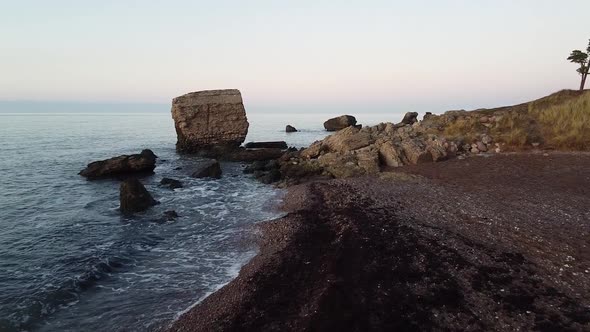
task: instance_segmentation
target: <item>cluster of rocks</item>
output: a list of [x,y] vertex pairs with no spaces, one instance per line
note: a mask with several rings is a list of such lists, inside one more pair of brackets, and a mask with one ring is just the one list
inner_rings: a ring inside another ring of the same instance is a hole
[[[356,121],[350,121],[349,125],[320,141],[316,141],[307,148],[297,152],[288,154],[279,159],[282,178],[288,182],[296,181],[301,178],[322,176],[333,178],[341,178],[375,174],[387,168],[431,162],[436,162],[455,157],[463,158],[468,155],[493,152],[501,153],[503,144],[494,141],[493,137],[484,130],[480,133],[473,133],[476,138],[469,141],[463,137],[455,138],[447,138],[443,133],[446,126],[457,120],[457,116],[469,116],[468,112],[452,111],[440,116],[427,113],[422,121],[418,121],[418,112],[408,112],[400,123],[383,123],[370,127],[356,126]],[[476,119],[485,128],[491,128],[501,117],[483,117]],[[339,119],[344,119],[349,116],[344,116]]]
[[[153,174],[157,157],[151,150],[147,149],[138,154],[128,155],[124,155],[90,163],[79,174],[85,177],[89,180],[94,180],[106,178],[114,178],[122,180],[119,190],[120,212],[125,215],[131,215],[135,213],[144,211],[153,206],[159,204],[152,196],[138,178],[138,177],[147,173]],[[221,178],[222,172],[220,164],[217,160],[209,160],[197,164],[191,176],[195,178]],[[176,179],[164,177],[159,184],[172,190],[184,187],[182,182]],[[165,220],[171,220],[179,216],[174,210],[164,212],[163,216]]]
[[245,167],[243,172],[247,174],[253,174],[254,178],[258,180],[263,183],[269,184],[281,180],[282,176],[280,169],[280,165],[278,160],[271,160],[269,161],[256,161]]

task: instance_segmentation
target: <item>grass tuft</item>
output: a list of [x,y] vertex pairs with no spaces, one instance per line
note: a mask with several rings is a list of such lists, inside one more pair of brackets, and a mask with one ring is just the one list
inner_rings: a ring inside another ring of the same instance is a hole
[[539,125],[544,141],[545,146],[556,149],[579,150],[586,150],[590,149],[590,93],[586,93],[577,98],[571,99],[566,102],[542,108],[534,102],[529,105],[529,115],[536,120]]

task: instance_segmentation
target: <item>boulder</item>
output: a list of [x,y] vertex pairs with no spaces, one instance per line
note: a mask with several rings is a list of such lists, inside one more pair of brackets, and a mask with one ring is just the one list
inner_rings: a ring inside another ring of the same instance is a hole
[[380,145],[379,152],[379,159],[382,165],[392,167],[396,167],[403,166],[403,163],[400,157],[400,154],[392,142],[388,141]]
[[367,146],[372,143],[371,134],[365,131],[362,131],[356,128],[351,126],[339,131],[336,133],[325,138],[323,142],[323,149],[334,152],[345,152],[362,148]]
[[409,139],[402,141],[401,146],[405,156],[409,164],[417,164],[429,162],[433,162],[431,153],[427,150],[422,141],[418,139]]
[[355,155],[357,159],[357,163],[360,168],[364,170],[365,174],[375,174],[380,171],[379,162],[379,156],[378,151],[371,147],[367,147],[355,151]]
[[120,211],[124,214],[130,214],[143,211],[154,205],[158,204],[139,180],[135,178],[130,178],[121,183],[120,188]]
[[124,155],[104,160],[92,162],[83,170],[78,174],[91,180],[108,177],[133,174],[136,173],[150,173],[154,170],[157,157],[151,150],[145,149],[140,154]]
[[356,124],[356,118],[353,116],[347,115],[343,115],[335,118],[332,118],[324,122],[324,128],[328,131],[337,131]]
[[175,179],[169,178],[164,178],[160,181],[160,185],[173,189],[182,188],[183,186],[181,182],[181,181]]
[[311,144],[308,148],[304,149],[301,153],[301,157],[304,158],[309,159],[313,159],[319,157],[322,151],[323,146],[323,142],[321,141],[315,141],[315,142]]
[[242,98],[239,90],[233,89],[231,90],[214,90],[193,92],[174,98],[172,102],[172,115],[175,125],[177,136],[177,142],[176,147],[179,152],[194,153],[210,156],[222,155],[239,147],[244,141],[248,131],[249,124],[247,120]]
[[407,112],[401,122],[401,123],[406,124],[412,125],[418,121],[417,116],[418,118],[418,113],[416,112]]
[[256,178],[261,182],[266,184],[270,184],[279,181],[281,178],[281,173],[279,169],[272,169],[271,171],[265,172],[261,174]]
[[288,133],[297,132],[298,130],[294,127],[290,125],[287,125],[285,131]]
[[[447,159],[448,155],[447,148],[449,146],[448,142],[445,147],[446,142],[442,140],[438,139],[434,139],[426,142],[427,148],[426,146],[427,151],[431,154],[431,158],[433,162],[441,161]],[[449,148],[450,151],[453,148]]]
[[244,168],[243,173],[249,174],[258,171],[262,171],[266,170],[268,161],[254,161],[254,162]]
[[491,144],[492,142],[493,144],[493,138],[490,136],[486,134],[483,134],[481,137],[482,144],[483,143],[487,145]]
[[288,147],[286,142],[284,141],[268,141],[266,142],[251,142],[247,143],[244,147],[248,149],[262,148],[279,149],[287,149]]
[[483,142],[479,141],[477,141],[476,144],[477,149],[481,152],[487,152],[487,148],[485,144]]
[[220,164],[217,160],[209,160],[211,161],[202,162],[197,169],[191,176],[195,178],[214,178],[218,179],[221,178],[222,172]]

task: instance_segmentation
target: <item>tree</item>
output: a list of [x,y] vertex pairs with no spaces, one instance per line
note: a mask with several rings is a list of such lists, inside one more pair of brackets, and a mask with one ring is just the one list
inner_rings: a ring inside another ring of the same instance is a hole
[[583,52],[579,50],[572,51],[570,56],[566,59],[573,63],[579,64],[580,67],[576,71],[581,75],[581,79],[580,90],[584,90],[585,83],[588,76],[589,71],[590,67],[589,59],[590,55],[590,39],[589,44],[586,50],[588,52]]

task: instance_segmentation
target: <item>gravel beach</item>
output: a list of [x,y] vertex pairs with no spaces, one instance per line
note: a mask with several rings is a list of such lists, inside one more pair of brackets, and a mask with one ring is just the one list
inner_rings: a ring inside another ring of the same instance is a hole
[[548,331],[590,331],[590,153],[523,153],[472,157],[467,159],[400,167],[373,177],[311,182],[290,188],[284,200],[286,217],[260,224],[260,253],[240,271],[236,279],[183,315],[170,327],[170,331],[428,331],[436,330],[477,331],[535,330]]

